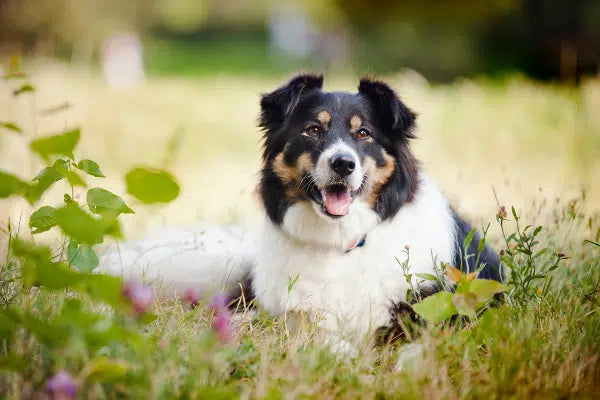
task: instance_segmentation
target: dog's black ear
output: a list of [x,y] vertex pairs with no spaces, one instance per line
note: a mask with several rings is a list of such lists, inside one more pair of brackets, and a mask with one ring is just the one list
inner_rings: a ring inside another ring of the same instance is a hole
[[281,126],[285,120],[293,111],[302,97],[321,90],[323,83],[323,75],[297,75],[285,85],[268,94],[264,94],[261,98],[261,112],[259,122],[259,126],[268,132],[277,131]]
[[409,109],[398,97],[394,91],[389,86],[383,82],[369,78],[361,78],[359,85],[359,93],[365,97],[373,104],[374,110],[383,128],[389,130],[396,138],[404,140],[415,137],[412,131],[415,125],[416,114]]

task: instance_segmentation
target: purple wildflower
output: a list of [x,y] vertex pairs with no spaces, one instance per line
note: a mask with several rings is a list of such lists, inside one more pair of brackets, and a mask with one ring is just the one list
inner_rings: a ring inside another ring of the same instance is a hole
[[123,296],[130,300],[135,312],[139,314],[143,313],[148,309],[151,304],[153,299],[152,292],[150,288],[138,282],[130,281],[123,286],[122,291]]
[[183,297],[186,302],[193,306],[197,306],[200,302],[201,298],[201,295],[199,291],[193,288],[188,288],[185,292]]
[[223,294],[218,294],[214,296],[213,296],[211,300],[210,306],[214,311],[218,313],[224,310],[227,310],[227,307],[229,303],[229,299],[227,295]]
[[212,323],[212,328],[215,333],[220,341],[224,343],[230,340],[232,333],[231,324],[232,316],[230,311],[226,309],[221,309],[214,317]]
[[68,372],[64,371],[60,371],[55,375],[47,381],[47,387],[48,391],[52,394],[54,398],[65,399],[75,398],[77,390],[77,384],[73,378]]

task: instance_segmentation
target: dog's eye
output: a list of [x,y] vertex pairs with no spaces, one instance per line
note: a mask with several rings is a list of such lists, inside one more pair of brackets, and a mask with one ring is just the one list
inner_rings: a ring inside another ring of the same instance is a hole
[[363,128],[359,130],[356,133],[357,138],[363,140],[368,139],[371,135],[371,134],[368,129]]
[[314,125],[316,126],[311,126],[307,128],[306,128],[305,132],[309,134],[310,135],[320,135],[322,132],[322,128],[319,126],[318,126]]

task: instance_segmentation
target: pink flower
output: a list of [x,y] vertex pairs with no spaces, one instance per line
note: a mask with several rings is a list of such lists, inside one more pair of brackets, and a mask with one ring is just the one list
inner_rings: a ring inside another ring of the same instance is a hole
[[73,378],[68,372],[64,371],[60,371],[55,375],[47,381],[47,387],[48,391],[52,394],[54,398],[62,399],[66,399],[75,398],[77,390],[77,384]]
[[192,306],[196,306],[200,303],[201,297],[201,295],[199,291],[193,288],[188,288],[185,292],[183,297],[185,301],[191,305]]
[[232,316],[228,309],[224,309],[216,313],[212,321],[212,329],[216,334],[219,340],[223,343],[229,341],[232,335],[231,323]]
[[153,299],[152,292],[150,288],[138,282],[130,281],[125,284],[122,289],[123,296],[129,300],[133,306],[135,312],[139,314],[144,313],[148,309],[151,304]]
[[229,299],[227,295],[223,294],[216,294],[218,295],[213,296],[211,300],[210,306],[214,311],[218,313],[223,310],[227,310],[227,307],[229,303]]

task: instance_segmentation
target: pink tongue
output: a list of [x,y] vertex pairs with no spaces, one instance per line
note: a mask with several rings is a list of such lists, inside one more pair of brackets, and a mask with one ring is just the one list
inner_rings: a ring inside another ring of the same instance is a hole
[[332,192],[324,190],[322,194],[324,199],[325,205],[328,213],[332,215],[342,216],[348,214],[350,205],[352,199],[348,191],[338,192]]

